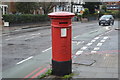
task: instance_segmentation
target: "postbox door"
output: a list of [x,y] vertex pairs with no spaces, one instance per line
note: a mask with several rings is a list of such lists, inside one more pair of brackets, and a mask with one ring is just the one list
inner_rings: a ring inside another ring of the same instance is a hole
[[52,27],[52,46],[53,44],[52,49],[52,54],[53,52],[52,56],[53,60],[58,61],[67,61],[71,60],[71,27],[67,28],[56,28]]

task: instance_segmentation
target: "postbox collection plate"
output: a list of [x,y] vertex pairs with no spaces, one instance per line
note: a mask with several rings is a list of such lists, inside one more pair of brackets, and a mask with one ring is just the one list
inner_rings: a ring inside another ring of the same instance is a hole
[[67,37],[67,29],[65,28],[61,28],[61,37]]

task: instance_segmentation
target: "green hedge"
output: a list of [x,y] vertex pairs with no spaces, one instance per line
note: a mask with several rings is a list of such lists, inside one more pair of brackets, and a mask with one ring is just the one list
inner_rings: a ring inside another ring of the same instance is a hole
[[13,24],[20,23],[31,23],[42,22],[50,20],[49,19],[47,15],[40,15],[26,14],[22,14],[18,15],[14,14],[5,14],[7,15],[3,15],[3,20],[7,22],[9,22]]

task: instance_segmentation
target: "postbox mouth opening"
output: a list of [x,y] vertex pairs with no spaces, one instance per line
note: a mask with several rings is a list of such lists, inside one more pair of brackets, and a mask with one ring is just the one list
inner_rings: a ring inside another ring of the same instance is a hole
[[59,24],[68,24],[68,22],[59,22]]

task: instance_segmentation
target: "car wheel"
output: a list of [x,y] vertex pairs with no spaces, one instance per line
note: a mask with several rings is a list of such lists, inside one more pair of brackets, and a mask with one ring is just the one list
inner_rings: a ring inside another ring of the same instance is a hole
[[111,24],[114,25],[114,22]]
[[101,25],[101,23],[98,24]]
[[108,23],[109,26],[111,23]]

